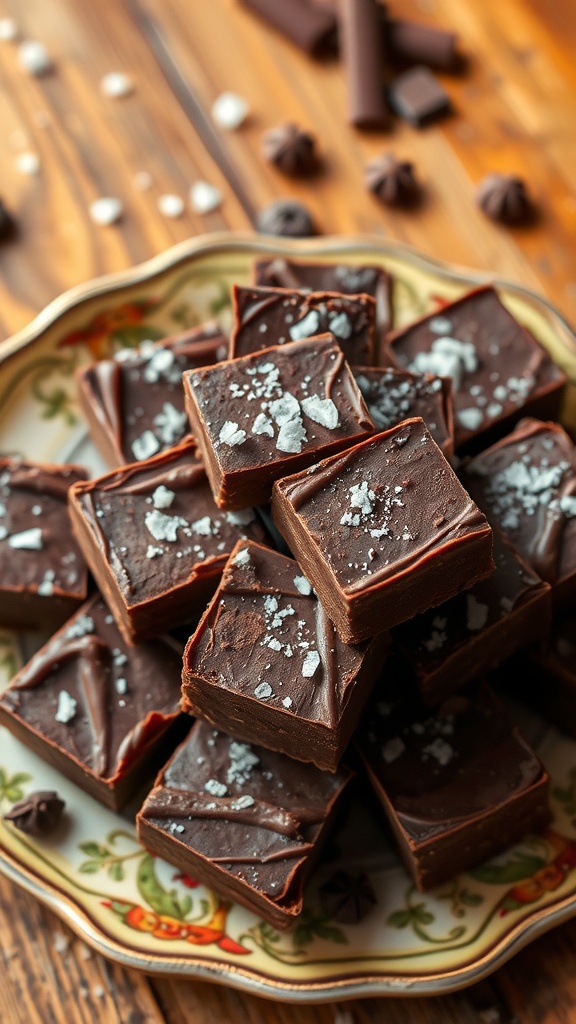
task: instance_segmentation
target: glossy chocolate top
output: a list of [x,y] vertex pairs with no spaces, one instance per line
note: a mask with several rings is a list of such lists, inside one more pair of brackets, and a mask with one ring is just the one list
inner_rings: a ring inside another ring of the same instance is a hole
[[387,271],[378,266],[337,263],[318,263],[294,261],[279,257],[273,258],[268,257],[255,260],[253,271],[253,283],[259,285],[301,290],[337,292],[344,294],[368,294],[376,300],[376,320],[377,328],[380,333],[385,333],[390,329],[392,321],[390,303],[391,279]]
[[182,373],[186,370],[211,364],[227,355],[228,340],[216,324],[206,324],[158,342],[145,341],[136,349],[122,349],[113,359],[103,360],[79,372],[80,379],[89,390],[94,415],[113,439],[121,462],[129,463],[146,459],[180,441],[190,430],[184,407]]
[[289,730],[291,717],[323,723],[333,729],[337,727],[362,663],[368,644],[346,645],[341,640],[297,562],[274,551],[249,542],[241,542],[234,551],[224,572],[218,592],[194,636],[189,641],[184,652],[184,675],[197,675],[244,697],[251,703],[254,720],[258,720],[261,704],[277,710]]
[[380,585],[435,556],[442,549],[478,531],[485,533],[488,528],[485,518],[464,489],[420,418],[413,418],[309,469],[277,482],[275,487],[286,496],[305,526],[311,540],[328,563],[338,586],[348,594]]
[[234,513],[220,511],[215,504],[203,467],[195,457],[193,444],[186,442],[143,463],[131,465],[74,488],[71,498],[79,507],[102,556],[110,567],[125,601],[129,606],[148,600],[162,592],[189,583],[194,576],[200,578],[221,570],[236,542],[245,536],[265,543],[266,532],[252,507]]
[[[457,650],[464,646],[471,640],[507,618],[540,592],[549,590],[548,585],[532,572],[526,562],[518,557],[513,547],[504,541],[498,533],[493,534],[493,556],[496,568],[492,575],[476,583],[468,590],[396,627],[391,631],[393,639],[411,663],[422,673],[432,672]],[[496,647],[492,652],[494,661],[497,656]]]
[[373,359],[375,300],[367,295],[344,296],[328,292],[305,292],[280,288],[246,287],[235,285],[232,290],[234,311],[234,327],[231,335],[230,348],[231,358],[258,351],[273,345],[278,345],[328,332],[332,334],[340,346],[347,360],[352,363],[371,363]]
[[72,596],[81,600],[86,596],[87,582],[87,570],[80,550],[72,537],[67,508],[68,489],[77,481],[86,480],[88,474],[82,467],[70,465],[39,465],[12,458],[0,459],[0,588],[32,592],[49,600],[54,595]]
[[553,363],[546,351],[526,329],[520,325],[502,303],[495,289],[489,286],[478,289],[411,325],[396,332],[387,339],[392,359],[397,365],[415,372],[429,372],[452,379],[453,391],[456,450],[500,421],[514,414],[520,415],[527,402],[539,392],[562,384],[565,379],[563,372]]
[[576,574],[576,447],[563,429],[557,424],[526,418],[509,435],[467,463],[461,475],[465,485],[493,524],[499,527],[512,541],[522,555],[542,579],[554,584]]
[[235,740],[199,720],[166,767],[145,802],[140,815],[173,836],[175,840],[243,880],[275,903],[290,906],[299,902],[302,894],[297,875],[332,807],[350,777],[348,772],[328,773],[265,749]]
[[364,403],[341,350],[330,335],[321,335],[304,341],[296,341],[214,366],[184,373],[184,383],[201,416],[217,461],[224,473],[269,466],[275,462],[285,462],[290,455],[313,454],[331,446],[338,447],[374,431]]
[[417,374],[393,368],[374,368],[362,366],[352,366],[353,373],[377,430],[387,430],[405,419],[418,416],[422,418],[435,441],[447,456],[451,453],[453,442],[452,392],[450,380],[429,373]]
[[542,777],[542,765],[487,686],[478,685],[445,700],[433,714],[422,708],[406,694],[382,687],[378,700],[371,704],[357,734],[357,746],[370,772],[386,794],[400,823],[414,841],[422,842],[449,831],[511,800]]
[[18,673],[0,700],[1,704],[41,737],[66,752],[72,759],[102,778],[111,782],[118,778],[164,725],[166,718],[178,714],[181,674],[181,646],[170,639],[155,640],[131,648],[124,642],[107,608],[99,597],[95,596],[83,605],[80,610]]

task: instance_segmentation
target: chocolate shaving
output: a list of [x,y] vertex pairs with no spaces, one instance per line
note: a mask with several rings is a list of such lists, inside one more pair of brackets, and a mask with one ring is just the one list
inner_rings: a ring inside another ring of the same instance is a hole
[[65,804],[55,791],[37,791],[31,793],[24,799],[14,804],[10,811],[3,815],[3,819],[10,822],[19,830],[29,835],[39,837],[48,835],[53,832],[59,823]]
[[367,188],[383,203],[390,206],[410,206],[416,204],[420,196],[420,188],[414,173],[412,162],[398,160],[392,152],[385,152],[368,162],[364,170],[364,181]]
[[384,78],[385,53],[383,39],[381,8],[375,0],[342,0],[340,8],[342,46],[347,93],[349,122],[359,128],[388,128],[391,119],[385,97]]
[[296,807],[289,810],[283,809],[258,799],[253,799],[251,803],[243,804],[242,797],[235,796],[217,797],[207,794],[172,788],[159,788],[151,792],[146,803],[146,812],[148,816],[162,819],[175,817],[184,819],[199,818],[220,819],[244,823],[269,830],[288,837],[301,838],[300,831],[302,825],[317,824],[324,820],[325,812],[324,808],[304,807]]
[[522,179],[512,174],[493,173],[488,175],[480,182],[477,192],[477,200],[478,204],[487,216],[496,221],[515,225],[527,224],[533,220],[535,211],[525,183]]
[[352,924],[357,923],[364,919],[377,903],[377,899],[371,883],[366,874],[362,872],[348,872],[340,869],[325,883],[320,887],[319,892],[322,909],[331,918],[340,922]]
[[319,165],[314,137],[293,123],[287,123],[269,130],[264,134],[262,142],[264,155],[267,160],[272,163],[283,173],[292,177],[306,176],[314,173]]

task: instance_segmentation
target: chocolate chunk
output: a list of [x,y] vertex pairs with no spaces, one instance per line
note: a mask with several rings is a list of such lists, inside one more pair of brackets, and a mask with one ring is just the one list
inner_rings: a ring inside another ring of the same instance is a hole
[[426,66],[419,66],[405,72],[393,80],[389,87],[389,101],[395,112],[405,120],[416,127],[422,127],[451,112],[451,103],[450,98],[432,72]]
[[343,923],[356,924],[363,920],[374,907],[377,902],[376,894],[368,877],[364,872],[351,872],[339,870],[319,888],[320,901],[323,911],[333,919]]
[[309,4],[304,0],[242,0],[245,7],[259,15],[288,39],[313,57],[335,52],[337,44],[337,23],[336,12],[332,8]]
[[264,134],[262,142],[264,155],[267,160],[272,163],[283,173],[292,177],[311,175],[319,166],[314,137],[294,123],[287,123],[278,126],[268,131]]
[[493,173],[486,176],[480,183],[477,190],[477,202],[486,215],[493,220],[512,225],[524,225],[533,221],[535,216],[535,210],[526,185],[524,181],[516,175]]
[[262,233],[278,236],[297,237],[307,237],[317,234],[317,229],[311,214],[303,204],[295,200],[289,199],[279,199],[270,203],[257,214],[255,225],[257,230]]
[[37,791],[31,793],[24,799],[13,805],[10,811],[3,815],[3,820],[10,821],[16,828],[25,833],[37,837],[46,836],[52,833],[59,823],[65,804],[55,791]]
[[421,64],[440,71],[455,71],[461,66],[462,60],[457,51],[458,36],[454,33],[442,30],[426,25],[399,19],[387,19],[385,30],[388,49],[391,56],[409,64]]
[[364,170],[364,182],[369,191],[373,192],[384,204],[391,206],[414,206],[418,201],[421,194],[420,187],[414,173],[413,165],[410,161],[398,160],[392,152],[385,152],[368,162]]
[[14,237],[17,231],[16,222],[9,210],[0,198],[0,242],[9,241]]
[[382,14],[377,0],[342,0],[340,7],[340,29],[347,93],[348,117],[349,122],[359,128],[388,128],[391,119],[385,96],[384,79],[385,58],[382,27]]

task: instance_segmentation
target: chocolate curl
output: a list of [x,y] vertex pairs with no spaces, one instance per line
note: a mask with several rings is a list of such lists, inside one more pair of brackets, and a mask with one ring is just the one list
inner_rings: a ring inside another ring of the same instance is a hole
[[340,0],[340,40],[344,63],[348,102],[348,121],[359,128],[384,128],[389,126],[391,118],[386,102],[383,77],[385,58],[381,6],[374,0]]
[[333,9],[308,4],[305,0],[241,0],[243,5],[259,15],[297,46],[312,56],[336,50],[337,28],[336,14]]
[[449,71],[457,69],[460,59],[457,50],[457,34],[409,21],[391,19],[386,22],[386,37],[390,55],[410,64],[423,64],[440,71]]

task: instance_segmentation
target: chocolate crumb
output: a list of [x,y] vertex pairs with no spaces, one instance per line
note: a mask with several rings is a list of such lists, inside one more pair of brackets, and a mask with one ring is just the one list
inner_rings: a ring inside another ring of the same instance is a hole
[[402,160],[398,160],[392,152],[384,152],[367,163],[364,170],[364,181],[367,188],[383,203],[390,206],[414,206],[418,201],[421,194],[420,187],[415,175],[412,162]]
[[343,923],[360,923],[378,902],[370,880],[364,872],[348,872],[340,869],[325,883],[319,889],[320,898],[322,909],[333,919]]
[[262,140],[263,153],[266,159],[273,164],[283,173],[292,177],[298,177],[312,174],[318,169],[319,164],[314,137],[294,123],[286,123],[273,128],[265,133]]
[[65,804],[55,791],[38,791],[30,793],[25,799],[18,802],[3,816],[4,820],[9,821],[18,829],[26,834],[39,837],[48,835],[54,831],[60,820]]
[[305,206],[297,201],[289,199],[280,199],[272,202],[262,209],[256,216],[256,227],[258,231],[265,234],[294,237],[307,237],[318,233],[311,215]]
[[0,242],[11,240],[16,235],[16,222],[2,200],[0,198]]
[[535,210],[524,181],[516,175],[510,174],[492,173],[483,178],[477,189],[477,200],[478,204],[485,214],[493,220],[509,224],[526,224],[534,220]]

